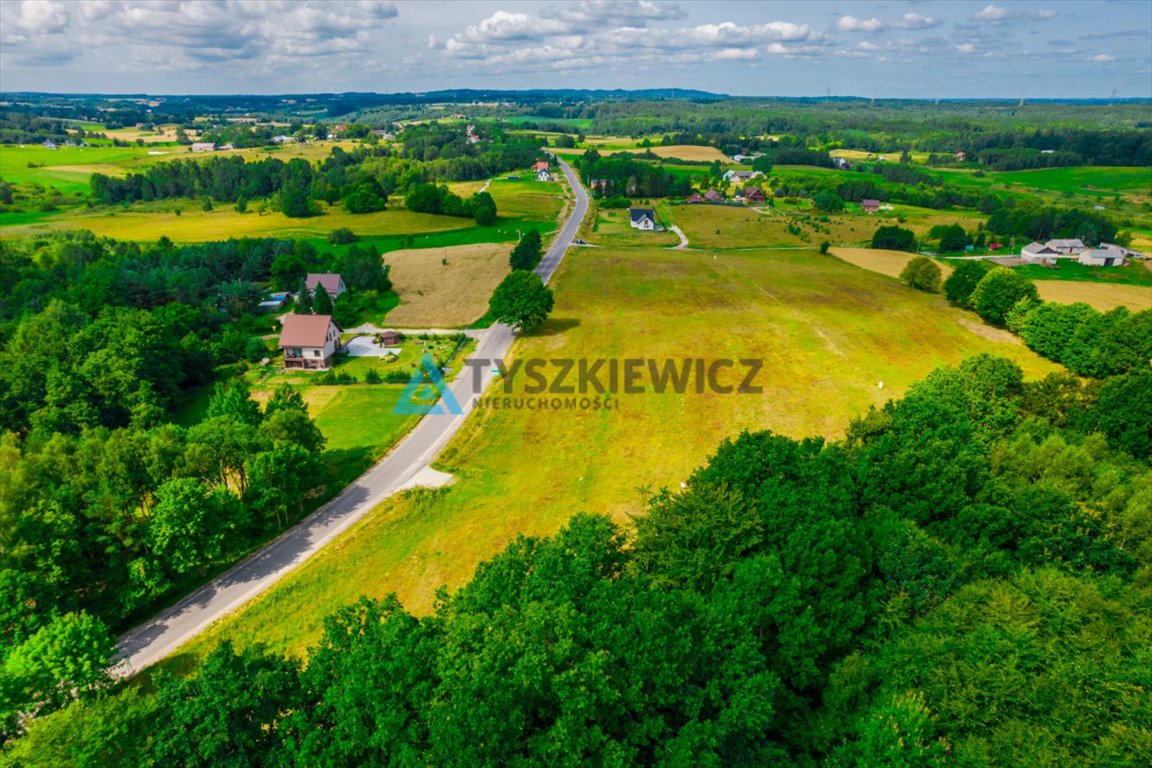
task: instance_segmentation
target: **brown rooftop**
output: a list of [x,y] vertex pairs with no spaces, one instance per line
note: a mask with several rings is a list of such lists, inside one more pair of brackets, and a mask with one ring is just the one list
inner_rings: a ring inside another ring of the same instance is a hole
[[326,343],[329,326],[333,323],[330,315],[312,315],[288,314],[282,318],[282,329],[279,341],[279,347],[323,347]]

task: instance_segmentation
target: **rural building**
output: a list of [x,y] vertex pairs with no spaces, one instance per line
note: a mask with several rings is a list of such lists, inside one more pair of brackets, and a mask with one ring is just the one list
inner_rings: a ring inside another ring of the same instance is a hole
[[1106,243],[1101,243],[1099,248],[1093,249],[1084,249],[1078,254],[1077,261],[1081,264],[1089,266],[1124,266],[1127,255],[1133,252],[1120,246]]
[[851,167],[849,162],[843,158],[835,158],[834,161],[835,167],[840,170],[850,170]]
[[217,150],[221,151],[230,150],[236,149],[232,143],[228,143],[217,147]]
[[754,187],[746,187],[743,192],[743,197],[746,203],[763,202],[766,200],[766,195],[761,189]]
[[631,208],[629,212],[630,214],[630,223],[632,228],[647,231],[653,231],[656,227],[656,219],[654,210],[650,208]]
[[1035,241],[1022,248],[1020,256],[1025,262],[1035,264],[1053,264],[1061,255],[1058,251],[1038,242]]
[[196,153],[212,152],[216,150],[216,147],[215,143],[209,142],[198,142],[191,145],[190,151]]
[[536,171],[536,181],[552,181],[552,176],[548,169],[544,169],[540,169]]
[[313,315],[289,314],[282,317],[282,328],[278,345],[283,352],[285,368],[316,369],[327,369],[339,345],[340,330],[329,315]]
[[323,285],[326,291],[332,299],[335,299],[347,290],[346,285],[339,274],[331,273],[309,273],[306,277],[305,282],[310,293],[314,294],[318,285]]
[[543,170],[548,171],[550,167],[549,163],[546,161],[539,161],[533,164],[532,170],[536,172]]
[[720,202],[724,200],[724,196],[716,190],[710,189],[705,192],[704,197],[705,201],[710,202]]
[[764,175],[760,171],[753,171],[730,170],[724,173],[723,177],[726,181],[733,182],[744,182]]
[[268,299],[264,300],[259,303],[258,308],[261,312],[270,312],[279,310],[284,306],[290,293],[286,292],[271,293]]
[[590,188],[594,190],[598,188],[603,192],[607,191],[608,179],[592,179],[589,184]]
[[874,213],[878,211],[880,204],[879,200],[873,199],[863,199],[861,202],[862,209],[867,213]]
[[46,139],[42,144],[43,148],[54,150],[58,148],[56,143],[50,139]]
[[381,346],[390,347],[398,346],[403,341],[403,335],[399,332],[395,330],[385,330],[377,334],[377,341]]
[[272,138],[272,142],[279,145],[286,144],[294,143],[298,140],[294,137],[283,135],[279,135]]
[[1087,246],[1079,239],[1054,239],[1048,241],[1045,245],[1049,248],[1065,255],[1077,255]]
[[704,197],[698,192],[694,192],[684,201],[687,203],[697,204],[705,202]]

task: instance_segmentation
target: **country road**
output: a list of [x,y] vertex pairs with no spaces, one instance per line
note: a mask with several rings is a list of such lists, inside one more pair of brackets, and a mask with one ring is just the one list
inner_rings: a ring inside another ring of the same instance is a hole
[[[398,491],[437,477],[429,466],[464,423],[475,402],[494,378],[492,365],[476,368],[463,365],[449,388],[463,412],[452,416],[441,399],[440,414],[429,414],[381,460],[329,502],[256,553],[148,621],[120,637],[114,674],[126,676],[141,670],[167,656],[221,618],[258,596],[333,540],[383,500]],[[560,159],[560,165],[575,195],[574,209],[535,272],[547,284],[567,251],[588,209],[588,196],[570,166]],[[516,336],[512,328],[498,323],[488,330],[468,360],[505,358]],[[478,383],[474,370],[483,370]]]

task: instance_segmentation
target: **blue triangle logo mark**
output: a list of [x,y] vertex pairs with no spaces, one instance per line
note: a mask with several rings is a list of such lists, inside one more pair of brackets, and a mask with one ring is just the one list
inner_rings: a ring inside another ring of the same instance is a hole
[[431,356],[426,352],[402,392],[393,410],[394,415],[442,415],[446,414],[461,415],[464,411],[448,386],[441,371]]

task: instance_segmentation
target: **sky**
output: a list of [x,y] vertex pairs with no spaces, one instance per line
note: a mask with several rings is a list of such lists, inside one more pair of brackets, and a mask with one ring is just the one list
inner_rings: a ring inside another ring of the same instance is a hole
[[735,95],[966,98],[1152,97],[1152,3],[1148,0],[891,0],[883,3],[860,0],[719,0],[666,2],[657,0],[0,0],[0,91],[186,94],[432,91],[441,89],[614,88],[691,88]]

